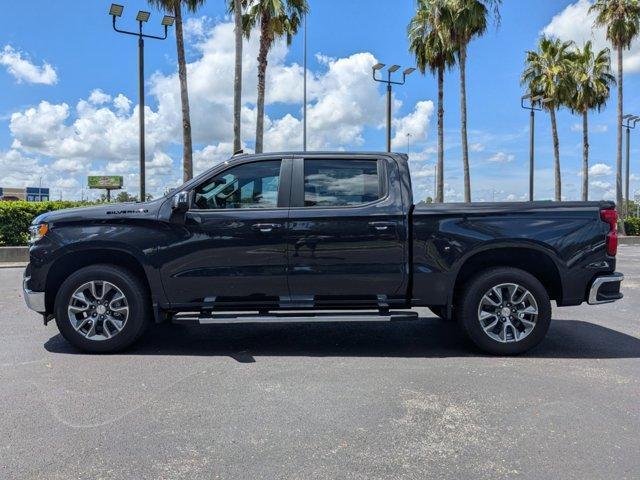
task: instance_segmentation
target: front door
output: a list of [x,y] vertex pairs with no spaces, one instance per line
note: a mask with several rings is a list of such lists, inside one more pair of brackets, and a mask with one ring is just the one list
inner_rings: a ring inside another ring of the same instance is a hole
[[169,300],[178,307],[201,306],[205,308],[223,308],[253,304],[260,307],[277,305],[280,297],[286,297],[289,293],[287,283],[287,264],[285,234],[288,210],[289,182],[291,160],[274,159],[249,162],[232,166],[200,184],[193,191],[193,206],[186,214],[182,240],[169,247],[173,251],[164,268],[165,289]]
[[397,164],[390,158],[370,156],[345,157],[322,156],[294,159],[288,238],[290,272],[289,281],[292,300],[299,304],[321,306],[383,306],[404,303],[407,274],[406,221],[400,192],[389,187],[400,184]]

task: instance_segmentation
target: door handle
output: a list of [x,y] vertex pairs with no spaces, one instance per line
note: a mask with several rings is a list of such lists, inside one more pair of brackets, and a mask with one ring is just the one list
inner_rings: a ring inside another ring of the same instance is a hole
[[281,228],[281,224],[267,223],[258,223],[251,226],[253,230],[257,230],[263,233],[267,233],[271,232],[275,229]]
[[369,226],[373,228],[378,231],[385,231],[395,226],[395,222],[386,222],[380,221],[382,222],[369,222]]

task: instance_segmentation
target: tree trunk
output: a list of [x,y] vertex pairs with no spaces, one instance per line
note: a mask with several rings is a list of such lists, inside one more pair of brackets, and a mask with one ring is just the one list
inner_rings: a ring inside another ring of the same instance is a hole
[[178,67],[180,86],[182,113],[183,147],[183,180],[186,181],[193,177],[192,144],[189,101],[188,94],[187,75],[183,33],[182,16],[181,7],[180,3],[176,3],[174,11],[175,17],[175,27],[177,47]]
[[444,110],[443,106],[444,94],[444,67],[440,66],[438,69],[438,111],[437,115],[438,119],[438,149],[437,172],[437,186],[436,203],[444,203],[444,177],[443,173],[444,169],[444,133],[443,124]]
[[588,110],[583,111],[583,168],[582,183],[583,181],[582,190],[582,201],[588,201],[588,190],[589,180],[588,176],[589,162],[589,144],[588,121]]
[[550,113],[552,130],[553,144],[555,164],[555,201],[562,201],[561,190],[561,181],[560,160],[559,143],[557,125],[555,107],[555,105],[550,105]]
[[266,72],[268,61],[267,57],[270,46],[270,42],[267,36],[268,26],[269,20],[268,15],[263,14],[261,20],[261,32],[258,59],[258,68],[257,113],[256,130],[255,153],[263,153],[264,118],[265,88]]
[[464,201],[467,203],[471,202],[470,175],[468,148],[467,123],[467,112],[466,89],[466,62],[467,54],[466,45],[461,45],[459,57],[460,63],[460,97],[461,119],[461,137],[463,161],[464,179]]
[[242,149],[241,134],[241,110],[242,104],[241,100],[242,88],[242,75],[243,43],[242,12],[242,2],[239,0],[234,0],[234,6],[235,28],[235,64],[234,87],[234,120],[233,125],[234,147],[234,153]]
[[[622,156],[623,128],[622,126],[623,120],[623,51],[622,46],[617,46],[617,57],[618,61],[617,72],[618,97],[617,108],[618,112],[617,131],[617,148],[616,171],[616,199],[617,207],[619,212],[623,212],[622,178]],[[624,233],[624,223],[620,222],[621,233]]]

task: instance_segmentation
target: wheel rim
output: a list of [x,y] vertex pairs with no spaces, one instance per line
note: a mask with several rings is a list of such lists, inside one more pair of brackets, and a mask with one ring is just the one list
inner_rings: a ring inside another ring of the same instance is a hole
[[71,296],[68,306],[68,320],[76,332],[88,339],[94,341],[108,340],[121,332],[129,318],[129,305],[126,297],[120,288],[110,282],[97,280],[88,282],[78,287]]
[[515,283],[503,283],[493,287],[483,295],[478,308],[478,320],[483,331],[493,340],[503,343],[513,343],[521,341],[531,334],[536,325],[538,314],[538,307],[534,295],[524,287]]

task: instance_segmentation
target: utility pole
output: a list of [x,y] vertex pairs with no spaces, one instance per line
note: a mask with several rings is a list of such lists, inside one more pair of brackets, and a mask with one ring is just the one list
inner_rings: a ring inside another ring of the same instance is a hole
[[[521,106],[523,109],[530,110],[530,150],[529,173],[529,201],[534,201],[534,181],[535,147],[535,111],[542,111],[542,108],[535,106],[541,104],[548,103],[550,99],[545,99],[542,95],[536,96],[532,96],[531,94],[527,94],[521,97]],[[525,100],[529,100],[530,104],[525,106]]]
[[303,82],[303,151],[307,152],[307,14],[305,14],[303,19],[304,24],[303,29],[304,29],[303,36],[303,67],[304,71]]
[[626,154],[625,169],[624,204],[621,209],[624,217],[628,217],[628,206],[630,199],[629,193],[630,171],[630,135],[631,129],[635,129],[636,125],[640,120],[640,116],[630,115],[623,115],[623,122],[622,126],[626,129]]

